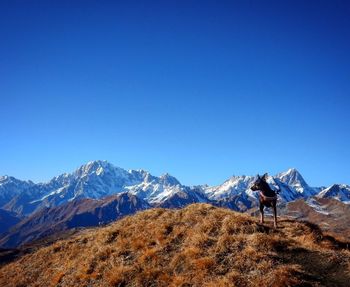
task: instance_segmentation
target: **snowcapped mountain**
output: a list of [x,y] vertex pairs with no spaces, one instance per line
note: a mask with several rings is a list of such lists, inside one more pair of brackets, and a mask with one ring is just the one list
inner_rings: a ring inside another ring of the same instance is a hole
[[180,190],[173,190],[172,192],[168,193],[163,197],[161,199],[156,205],[157,206],[165,208],[176,208],[183,207],[192,203],[209,203],[211,202],[206,196],[200,188],[196,188],[182,187],[182,189]]
[[344,203],[349,204],[350,204],[350,187],[349,185],[339,184],[335,184],[323,190],[315,197],[322,198],[333,198],[338,200]]
[[143,180],[144,173],[141,171],[127,171],[121,168],[114,166],[106,161],[92,161],[82,166],[72,173],[70,174],[64,174],[54,178],[47,184],[55,189],[49,193],[44,195],[40,200],[54,196],[59,195],[61,198],[67,196],[69,201],[82,197],[97,199],[106,196],[123,191],[124,186],[136,184]]
[[[212,200],[220,201],[221,204],[232,206],[232,202],[236,202],[236,209],[238,206],[238,210],[246,210],[257,204],[258,193],[251,190],[250,187],[255,180],[256,176],[233,176],[222,184],[215,187],[203,186],[204,191],[208,198]],[[267,181],[273,190],[280,190],[278,197],[283,202],[287,202],[301,198],[310,193],[311,189],[300,175],[298,171],[294,169],[291,169],[286,172],[273,176],[268,176]],[[303,194],[302,191],[308,191]]]
[[22,181],[10,176],[0,176],[0,206],[2,206],[7,203],[14,198],[14,197],[19,195],[19,194],[35,185],[33,182],[29,181]]
[[[105,161],[92,161],[82,166],[72,173],[66,173],[59,176],[55,177],[48,182],[35,184],[31,182],[26,182],[20,181],[14,178],[3,177],[0,192],[2,200],[0,206],[7,210],[13,211],[22,215],[28,215],[45,207],[55,207],[77,199],[86,198],[99,199],[111,195],[127,191],[153,204],[157,204],[164,202],[175,194],[180,193],[184,193],[189,194],[192,189],[183,185],[174,177],[168,174],[157,177],[144,170],[127,170],[117,167]],[[202,195],[202,198],[197,200],[204,200]],[[193,198],[188,200],[193,202]]]
[[252,207],[257,204],[257,194],[250,189],[250,185],[254,182],[255,178],[254,176],[233,176],[220,185],[211,187],[209,186],[202,186],[202,188],[207,197],[215,204],[222,207],[226,207],[238,211],[244,211]]
[[145,171],[145,175],[142,181],[134,185],[126,186],[125,189],[141,198],[146,200],[151,203],[156,203],[164,201],[168,197],[175,193],[184,191],[188,188],[182,185],[181,185],[179,181],[174,177],[168,174],[161,175],[160,177],[153,176],[149,173]]
[[308,197],[312,196],[316,194],[320,191],[319,188],[313,188],[308,185],[305,181],[301,175],[295,168],[290,168],[292,169],[289,169],[285,172],[280,173],[275,176],[278,179],[282,182],[288,185],[289,187],[290,188],[299,193],[304,197]]
[[[82,166],[72,173],[68,174],[66,173],[56,177],[46,183],[42,183],[34,184],[30,182],[26,184],[22,183],[19,188],[12,193],[12,197],[4,206],[5,209],[13,211],[19,214],[29,214],[41,208],[57,206],[70,201],[80,198],[89,198],[98,199],[115,193],[122,192],[125,185],[139,183],[142,179],[142,172],[129,171],[116,167],[105,161],[93,161]],[[6,183],[2,186],[8,195],[13,189],[11,185]]]
[[[246,210],[256,205],[258,194],[249,188],[255,179],[255,176],[233,176],[220,185],[216,186],[209,186],[205,185],[193,187],[183,185],[174,177],[168,174],[157,177],[144,170],[127,170],[117,167],[106,161],[91,161],[71,173],[66,173],[53,178],[49,182],[36,184],[30,181],[23,181],[7,176],[0,177],[0,208],[22,215],[28,215],[45,207],[55,207],[82,198],[100,199],[115,194],[126,192],[132,194],[154,206],[178,207],[195,202],[208,202],[241,211]],[[268,182],[274,190],[280,189],[279,202],[288,202],[302,198],[308,198],[317,194],[322,189],[310,187],[296,169],[289,169],[288,171],[280,173],[275,176],[268,176]],[[331,196],[343,201],[349,201],[347,186],[339,186],[339,188],[333,186],[322,191],[320,196]]]
[[254,182],[255,177],[251,176],[247,176],[243,175],[244,176],[233,176],[220,185],[212,187],[207,187],[205,188],[205,192],[210,199],[212,199],[216,200],[234,196],[246,191],[249,190],[249,186]]

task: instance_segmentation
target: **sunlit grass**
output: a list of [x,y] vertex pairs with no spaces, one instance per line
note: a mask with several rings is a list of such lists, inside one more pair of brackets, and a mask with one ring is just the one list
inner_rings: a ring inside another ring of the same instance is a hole
[[[151,209],[123,219],[105,227],[92,229],[38,250],[2,267],[0,271],[0,286],[216,286],[304,286],[322,286],[322,281],[333,280],[340,286],[350,281],[350,253],[345,250],[335,250],[333,245],[329,243],[325,245],[322,241],[322,233],[313,225],[291,221],[281,221],[279,229],[275,230],[267,224],[262,227],[256,218],[243,214],[205,204],[194,204],[178,210],[158,209]],[[337,264],[342,272],[328,274],[329,279],[322,279],[322,273],[332,268],[333,264]],[[308,267],[310,259],[314,263],[321,259],[320,266]],[[312,272],[320,273],[317,279]]]

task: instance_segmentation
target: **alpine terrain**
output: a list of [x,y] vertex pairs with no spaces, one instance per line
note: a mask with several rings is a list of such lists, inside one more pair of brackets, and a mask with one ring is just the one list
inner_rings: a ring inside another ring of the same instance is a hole
[[[251,214],[256,214],[256,209],[258,202],[258,194],[249,189],[256,176],[233,176],[218,186],[209,186],[204,184],[199,186],[186,186],[174,177],[166,173],[160,176],[155,176],[144,170],[125,170],[106,161],[90,161],[71,173],[61,174],[44,183],[35,183],[31,181],[23,181],[10,176],[0,176],[0,246],[8,248],[16,247],[65,230],[94,226],[98,226],[151,207],[180,208],[193,203],[208,203],[213,205]],[[310,187],[300,173],[295,169],[290,169],[273,176],[269,176],[268,181],[273,190],[279,190],[278,198],[279,214],[293,218],[297,218],[317,223],[322,219],[321,227],[334,235],[344,236],[348,229],[347,223],[350,216],[349,212],[350,198],[350,186],[343,184],[335,184],[329,187]],[[344,212],[342,216],[345,220],[337,220],[340,210]]]

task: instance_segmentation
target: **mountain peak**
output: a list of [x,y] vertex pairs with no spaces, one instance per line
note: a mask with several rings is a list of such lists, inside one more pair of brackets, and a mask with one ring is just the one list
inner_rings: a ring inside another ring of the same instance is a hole
[[15,181],[19,181],[21,180],[14,178],[16,177],[5,175],[4,176],[0,176],[0,183],[3,182]]
[[98,168],[100,167],[105,168],[109,166],[113,166],[108,161],[104,160],[93,160],[95,161],[90,161],[86,164],[81,167],[83,167],[87,169],[93,169]]
[[321,191],[317,196],[317,197],[326,198],[334,198],[338,200],[344,202],[342,203],[350,204],[350,186],[343,184],[333,184],[333,185]]
[[20,180],[12,176],[4,175],[5,176],[0,176],[0,185],[5,184],[12,184],[19,185],[23,184],[28,185],[28,184],[30,185],[35,184],[30,180]]
[[8,180],[9,176],[5,175],[4,176],[0,176],[0,183],[4,182]]
[[317,188],[313,188],[308,185],[298,170],[294,168],[290,168],[285,172],[280,173],[275,176],[278,179],[282,182],[288,185],[304,196],[311,196],[315,195],[318,191]]
[[180,183],[175,177],[170,175],[169,173],[166,173],[160,176],[161,181],[165,184],[172,185],[180,185]]
[[289,168],[286,172],[286,174],[295,175],[300,175],[300,173],[297,169],[293,167],[294,168]]
[[90,161],[87,163],[81,166],[77,169],[76,173],[80,176],[88,175],[94,173],[98,175],[99,175],[107,171],[113,170],[118,168],[112,165],[112,164],[105,160],[93,160],[95,161]]
[[305,181],[299,171],[295,168],[290,168],[285,172],[283,172],[276,175],[276,177],[280,179],[281,181],[286,183],[288,184],[297,183],[297,182],[301,184],[302,185],[307,185]]

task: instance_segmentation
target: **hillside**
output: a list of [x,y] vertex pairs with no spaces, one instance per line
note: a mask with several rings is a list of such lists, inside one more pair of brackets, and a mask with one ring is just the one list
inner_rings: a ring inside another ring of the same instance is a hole
[[347,286],[350,279],[350,253],[345,243],[338,242],[331,238],[324,236],[316,225],[288,220],[282,220],[277,230],[272,229],[270,224],[260,225],[254,217],[205,204],[194,204],[182,209],[151,209],[124,218],[105,227],[88,229],[65,239],[26,255],[15,261],[0,268],[0,286],[276,286]]
[[289,216],[300,220],[304,220],[315,223],[318,223],[319,227],[325,232],[344,240],[350,238],[350,205],[332,198],[324,198],[312,197],[305,201],[301,199],[287,203],[285,208],[280,208],[280,214]]
[[92,199],[87,199],[75,200],[66,204],[51,208],[45,208],[24,219],[16,225],[11,228],[8,232],[4,233],[0,239],[0,246],[6,248],[10,248],[43,238],[64,232],[67,230],[82,227],[86,227],[97,226],[111,222],[126,215],[132,214],[151,207],[146,202],[129,193],[122,193],[110,196],[100,200]]

